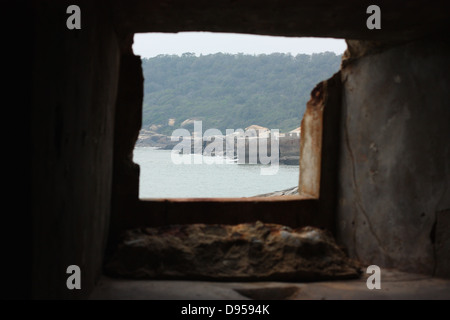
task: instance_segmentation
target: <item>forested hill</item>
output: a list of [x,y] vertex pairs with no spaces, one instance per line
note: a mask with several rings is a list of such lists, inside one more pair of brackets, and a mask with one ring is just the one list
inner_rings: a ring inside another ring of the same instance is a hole
[[[203,120],[203,129],[217,128],[224,132],[226,128],[233,129],[244,128],[253,124],[259,125],[284,132],[297,128],[300,124],[311,91],[317,83],[328,78],[338,71],[341,57],[329,52],[310,55],[302,54],[295,56],[277,53],[268,55],[218,54],[204,55],[198,57],[187,52],[181,56],[171,55],[164,55],[142,60],[145,82],[144,87],[143,128],[147,129],[152,125],[162,125],[158,132],[169,134],[174,128],[178,128],[185,119]],[[168,126],[169,119],[175,119],[174,126]]]

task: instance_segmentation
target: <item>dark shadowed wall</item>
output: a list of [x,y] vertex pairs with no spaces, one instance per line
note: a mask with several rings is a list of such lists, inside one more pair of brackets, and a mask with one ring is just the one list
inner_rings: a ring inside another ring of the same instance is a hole
[[[108,226],[111,196],[114,109],[118,77],[120,53],[114,30],[109,18],[109,9],[99,1],[76,1],[82,9],[81,20],[81,30],[67,30],[66,23],[68,1],[39,1],[35,13],[35,50],[33,76],[32,137],[32,197],[33,231],[33,297],[38,298],[70,298],[87,296],[100,274]],[[81,266],[81,290],[67,290],[66,285],[66,267],[73,264]]]

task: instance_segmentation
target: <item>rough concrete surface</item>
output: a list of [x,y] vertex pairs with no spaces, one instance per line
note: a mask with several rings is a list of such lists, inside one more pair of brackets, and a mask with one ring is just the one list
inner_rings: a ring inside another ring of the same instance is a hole
[[448,105],[448,90],[450,83],[448,52],[450,48],[448,42],[424,40],[393,48],[377,54],[369,55],[341,69],[343,87],[339,187],[339,198],[337,224],[339,242],[348,248],[350,256],[358,258],[363,262],[413,272],[442,276],[446,273],[444,266],[449,264],[448,218],[450,203],[450,154],[449,150],[450,125],[450,109]]
[[442,27],[449,25],[444,3],[438,3],[432,6],[425,0],[408,1],[407,6],[402,2],[379,0],[375,3],[382,8],[382,28],[374,31],[367,28],[365,23],[368,17],[366,10],[374,2],[369,0],[350,0],[337,2],[328,0],[301,1],[289,0],[282,1],[266,0],[248,0],[244,1],[226,0],[219,1],[199,0],[163,0],[159,1],[137,0],[122,1],[114,0],[113,4],[114,22],[126,32],[160,32],[201,31],[242,33],[304,37],[325,37],[395,41],[405,41],[406,39],[417,38],[432,32],[437,33],[442,31]]
[[312,300],[375,300],[412,299],[435,300],[450,299],[450,280],[439,279],[421,275],[404,273],[398,271],[381,269],[381,289],[369,290],[366,285],[366,276],[359,279],[307,283],[295,282],[221,282],[187,281],[127,280],[103,277],[89,299],[95,300],[119,299],[128,300],[213,300]]
[[223,280],[279,280],[312,281],[330,279],[354,278],[360,275],[359,263],[347,258],[344,253],[335,243],[333,238],[325,232],[317,228],[307,227],[300,229],[292,229],[285,226],[257,222],[252,224],[226,225],[206,225],[202,224],[176,225],[157,228],[144,228],[127,231],[115,254],[107,264],[105,269],[108,275],[131,278],[146,279],[178,279]]

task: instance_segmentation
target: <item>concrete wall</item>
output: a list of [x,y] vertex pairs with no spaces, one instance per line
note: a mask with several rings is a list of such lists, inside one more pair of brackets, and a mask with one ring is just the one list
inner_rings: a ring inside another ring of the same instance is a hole
[[340,240],[348,249],[350,254],[368,263],[386,267],[396,267],[402,270],[445,276],[449,276],[450,246],[449,240],[450,176],[450,75],[449,44],[440,40],[414,42],[389,49],[381,53],[369,55],[350,63],[342,71],[343,87],[339,181],[339,199],[337,224]]
[[[119,114],[115,110],[119,72],[126,76],[125,67],[120,71],[121,54],[128,48],[126,60],[132,73],[139,70],[139,62],[129,51],[131,45],[120,40],[133,32],[202,30],[296,36],[321,36],[386,41],[404,41],[442,32],[448,24],[447,13],[423,0],[411,1],[406,7],[390,1],[382,1],[384,29],[374,32],[365,27],[367,1],[354,0],[337,4],[330,0],[312,1],[212,1],[76,0],[82,11],[82,30],[66,30],[66,8],[74,2],[64,1],[25,1],[29,11],[5,9],[5,33],[15,41],[4,40],[5,52],[13,52],[14,59],[5,59],[3,64],[13,66],[14,77],[4,78],[18,91],[6,111],[17,111],[13,117],[3,117],[24,133],[25,140],[16,141],[16,132],[10,131],[4,136],[15,145],[28,143],[24,165],[11,170],[15,181],[6,186],[21,198],[12,204],[5,215],[4,229],[10,232],[2,243],[8,250],[2,252],[9,272],[1,272],[20,297],[51,298],[82,298],[88,295],[101,271],[104,248],[110,219],[112,178],[131,183],[115,186],[116,195],[131,185],[135,188],[138,169],[132,165],[127,148],[132,148],[140,126],[135,100],[131,108],[126,98],[121,100]],[[449,229],[449,129],[448,86],[448,46],[434,39],[428,43],[415,43],[366,57],[346,66],[342,73],[344,85],[340,151],[338,224],[339,238],[352,255],[381,266],[396,266],[406,270],[448,275]],[[183,214],[182,222],[209,221],[212,206],[218,206],[223,215],[233,211],[230,222],[246,219],[245,208],[231,203],[192,203],[185,212],[185,203],[137,203],[136,190],[129,189],[126,200],[135,199],[137,220],[152,224],[169,224]],[[312,220],[318,204],[309,202],[284,204],[291,212],[289,217],[281,216],[276,203],[269,206],[260,203],[252,207],[255,217],[287,223],[292,220],[292,212],[306,210],[308,220]],[[69,291],[66,287],[66,267],[72,264],[80,265],[82,273],[82,291]],[[130,169],[113,168],[114,142],[125,149],[115,151]],[[120,205],[113,213],[131,218],[133,208]],[[32,184],[25,192],[18,177],[21,171]],[[131,121],[114,134],[114,120]],[[118,142],[120,132],[130,133],[125,146]],[[202,211],[196,217],[189,216],[189,210],[195,212],[200,206]],[[322,165],[334,177],[335,168]],[[21,42],[25,48],[20,53],[16,44]],[[335,215],[330,204],[327,215]],[[142,89],[134,86],[131,95]],[[4,293],[10,294],[8,287],[2,286]],[[131,85],[120,91],[126,94]],[[29,213],[23,216],[18,207]],[[133,85],[141,80],[138,74]],[[111,219],[121,220],[114,214]],[[332,204],[332,196],[326,202]]]
[[[89,293],[101,271],[108,224],[111,197],[114,111],[119,69],[120,53],[116,36],[109,18],[108,6],[103,6],[101,1],[77,1],[82,10],[82,30],[67,30],[66,25],[68,1],[40,1],[35,12],[35,44],[31,134],[32,132],[32,173],[33,261],[32,286],[34,298],[83,298]],[[70,291],[66,287],[66,267],[73,264],[81,266],[81,290]]]
[[280,137],[279,140],[280,157],[289,156],[295,157],[299,157],[300,149],[300,140],[299,136],[294,136],[292,137],[289,136],[285,137]]

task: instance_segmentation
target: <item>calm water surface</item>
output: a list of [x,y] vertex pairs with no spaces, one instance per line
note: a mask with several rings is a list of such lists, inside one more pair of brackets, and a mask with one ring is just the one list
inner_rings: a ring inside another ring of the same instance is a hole
[[[158,150],[153,147],[134,148],[134,162],[140,165],[140,183],[139,198],[173,198],[182,197],[197,198],[220,197],[245,197],[282,190],[296,186],[298,182],[299,170],[297,166],[280,165],[278,172],[274,175],[260,175],[261,165],[243,165],[228,161],[221,160],[222,164],[174,164],[171,158],[171,150]],[[194,156],[199,163],[208,158],[200,155],[182,155],[193,162]]]

